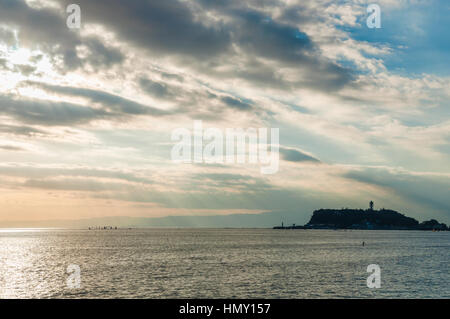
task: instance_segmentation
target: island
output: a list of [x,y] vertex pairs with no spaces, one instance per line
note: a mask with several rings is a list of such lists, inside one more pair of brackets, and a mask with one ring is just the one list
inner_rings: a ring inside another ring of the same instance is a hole
[[315,210],[309,222],[302,226],[297,225],[287,226],[283,225],[273,227],[273,229],[355,229],[378,230],[416,230],[439,231],[449,231],[450,229],[446,224],[437,221],[433,219],[420,223],[415,219],[390,209],[386,209],[374,210],[372,200],[368,209],[351,209],[347,208],[339,209],[323,209]]

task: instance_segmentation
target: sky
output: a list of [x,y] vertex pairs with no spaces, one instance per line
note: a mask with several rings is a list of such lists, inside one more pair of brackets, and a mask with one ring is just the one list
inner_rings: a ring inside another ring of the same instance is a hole
[[[381,28],[370,28],[366,25],[368,0],[333,1],[259,0],[179,0],[155,1],[133,0],[0,0],[0,222],[13,221],[65,220],[117,216],[144,217],[276,213],[300,224],[308,221],[313,210],[321,208],[366,208],[372,199],[376,208],[392,208],[421,221],[433,218],[450,224],[450,18],[450,2],[443,0],[377,0],[381,10]],[[261,174],[259,163],[176,163],[171,160],[172,133],[179,128],[193,129],[194,121],[202,121],[203,128],[279,128],[279,170],[273,174]],[[81,28],[72,30],[67,25],[67,6],[75,2],[81,9]]]

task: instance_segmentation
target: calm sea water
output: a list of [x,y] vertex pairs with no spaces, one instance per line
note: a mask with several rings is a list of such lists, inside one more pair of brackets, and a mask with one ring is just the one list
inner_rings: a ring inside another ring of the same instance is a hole
[[[450,292],[450,232],[386,231],[357,231],[234,229],[156,229],[95,231],[81,230],[0,230],[0,298],[368,298],[450,298]],[[381,289],[369,289],[366,284],[368,264],[378,264],[381,269]],[[73,290],[67,287],[67,267],[72,263],[80,266],[81,287]]]

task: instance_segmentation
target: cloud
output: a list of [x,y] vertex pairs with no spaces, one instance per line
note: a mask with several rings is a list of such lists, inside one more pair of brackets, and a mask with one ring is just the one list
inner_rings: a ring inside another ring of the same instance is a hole
[[144,78],[140,78],[142,79],[139,79],[139,84],[142,89],[149,94],[159,98],[166,98],[172,95],[169,91],[168,87],[165,83],[161,83]]
[[[174,55],[185,55],[197,59],[207,59],[212,56],[224,54],[230,45],[229,33],[220,25],[208,25],[197,19],[193,10],[186,1],[152,1],[130,0],[125,1],[117,0],[100,0],[94,1],[80,0],[76,3],[82,7],[84,23],[100,24],[115,32],[120,38],[154,53]],[[72,2],[68,0],[62,2],[65,7]]]
[[24,75],[24,76],[28,76],[36,71],[36,67],[35,67],[31,65],[22,64],[17,64],[13,66],[15,70],[16,71]]
[[168,73],[166,72],[162,72],[161,74],[162,78],[170,80],[175,80],[179,82],[183,82],[184,80],[183,76],[176,74]]
[[[372,198],[400,208],[405,207],[419,214],[423,211],[448,214],[445,192],[448,188],[449,78],[430,74],[410,74],[411,69],[429,70],[427,59],[421,59],[416,68],[400,61],[409,50],[395,34],[386,29],[381,33],[365,28],[365,4],[360,1],[351,2],[266,0],[183,0],[161,1],[123,0],[80,0],[83,28],[74,31],[67,28],[65,7],[70,0],[0,0],[0,147],[5,159],[0,165],[3,189],[14,196],[1,203],[22,203],[17,210],[27,205],[37,197],[46,208],[49,192],[66,199],[73,194],[80,206],[80,214],[90,214],[94,205],[109,200],[122,205],[116,209],[132,213],[135,202],[167,208],[164,212],[179,213],[187,209],[244,209],[298,212],[308,213],[315,208],[366,204]],[[280,128],[280,171],[272,176],[260,176],[258,165],[175,165],[170,162],[171,130],[181,127],[192,129],[193,120],[204,119],[204,127],[228,128],[275,127]],[[427,51],[439,48],[440,55],[430,55],[444,71],[448,71],[442,63],[447,44],[438,39],[446,25],[442,24],[434,35],[428,27],[415,49],[426,43]],[[409,27],[399,33],[409,43],[417,40]],[[66,211],[77,210],[68,202],[61,202]],[[403,24],[407,9],[399,18],[395,25]],[[85,209],[85,198],[95,203]],[[383,169],[373,169],[374,165],[385,165]],[[60,214],[60,205],[52,214]],[[402,3],[408,9],[410,0]]]
[[306,53],[312,51],[314,47],[313,43],[306,34],[289,25],[283,24],[273,20],[268,16],[254,10],[236,10],[234,16],[239,23],[237,25],[236,40],[248,53],[288,63],[294,63],[311,62]]
[[29,180],[34,180],[39,181],[50,180],[54,181],[63,178],[70,178],[79,180],[84,178],[88,179],[90,178],[105,179],[121,181],[128,183],[132,183],[146,185],[150,185],[154,184],[154,180],[141,173],[123,169],[111,168],[81,167],[58,167],[38,165],[33,166],[29,165],[8,165],[4,164],[0,166],[0,175],[6,176],[27,178]]
[[346,178],[354,180],[363,183],[375,185],[397,194],[409,201],[427,208],[431,208],[445,214],[449,217],[450,207],[448,196],[450,189],[450,176],[445,174],[427,173],[416,173],[403,170],[395,170],[383,168],[362,168],[358,169],[352,170],[342,175]]
[[[214,192],[219,192],[223,193],[225,192],[234,193],[232,192],[249,193],[262,192],[276,188],[263,178],[249,175],[228,173],[198,173],[191,177],[199,182],[199,190],[211,193]],[[186,189],[190,189],[191,185],[185,184]]]
[[0,43],[2,43],[2,42],[8,45],[8,46],[12,46],[15,45],[16,41],[16,38],[14,32],[6,28],[0,26]]
[[[3,23],[14,29],[18,30],[18,38],[21,46],[27,46],[31,48],[39,48],[53,57],[55,62],[60,58],[65,62],[63,68],[74,69],[81,67],[87,63],[96,68],[122,62],[124,57],[120,51],[114,48],[105,46],[98,38],[91,36],[82,37],[76,32],[72,32],[66,25],[65,10],[59,11],[51,7],[44,7],[36,8],[28,6],[26,2],[22,0],[5,0],[0,2],[0,19]],[[85,58],[81,58],[77,53],[77,47],[83,47],[87,48],[88,53]],[[7,38],[11,43],[11,35]]]
[[98,90],[74,87],[51,85],[37,82],[23,82],[22,85],[29,85],[41,88],[47,91],[64,95],[87,98],[92,102],[103,104],[104,112],[109,112],[105,114],[112,116],[131,115],[145,115],[158,116],[167,115],[172,113],[145,105],[139,103],[113,94]]
[[232,97],[226,96],[220,98],[222,102],[224,102],[227,106],[243,111],[251,110],[252,108],[251,104]]
[[36,128],[34,128],[29,126],[15,125],[0,124],[0,132],[16,135],[25,136],[41,135],[45,135],[48,133],[44,131]]
[[61,126],[88,123],[95,120],[106,119],[112,119],[113,115],[104,110],[92,108],[70,103],[31,99],[17,99],[10,96],[0,96],[0,114],[10,116],[24,123],[52,126]]
[[314,157],[296,149],[292,148],[280,147],[280,149],[279,150],[284,160],[292,162],[308,162],[319,163],[322,162],[318,159]]
[[[268,11],[258,10],[258,2],[251,1],[253,5],[249,6],[238,2],[210,3],[203,1],[172,1],[168,3],[164,1],[150,2],[135,0],[126,1],[120,0],[105,0],[91,1],[83,0],[78,2],[82,9],[84,24],[100,25],[107,30],[112,32],[121,42],[149,51],[151,56],[163,57],[180,66],[188,64],[190,68],[210,77],[221,79],[230,78],[238,78],[259,85],[264,84],[281,89],[290,90],[301,85],[320,90],[337,90],[354,81],[354,74],[352,70],[322,56],[319,48],[309,36],[293,24],[275,19]],[[148,83],[150,92],[155,95],[165,93],[163,88]],[[284,72],[289,68],[298,75],[294,78]],[[267,7],[276,7],[279,2],[266,2]],[[71,1],[63,1],[63,6],[68,5]],[[74,65],[77,61],[77,57],[73,55]],[[233,72],[228,68],[234,64]]]
[[0,150],[11,151],[25,151],[25,149],[24,148],[12,145],[0,145]]
[[[301,86],[319,90],[338,90],[353,83],[355,79],[354,71],[322,56],[320,49],[310,36],[301,30],[297,25],[277,19],[269,11],[257,10],[258,6],[257,0],[253,6],[237,5],[237,2],[233,2],[228,5],[224,3],[216,6],[209,6],[215,14],[225,17],[230,23],[229,28],[233,45],[236,49],[225,62],[229,64],[235,64],[236,68],[229,76],[241,78],[259,85],[264,84],[281,89],[288,90]],[[269,2],[265,5],[278,9],[279,2]],[[217,76],[224,79],[228,74],[220,71]],[[202,1],[202,5],[208,6]],[[242,61],[239,65],[236,61]]]
[[30,179],[25,181],[22,185],[23,187],[40,189],[43,190],[71,191],[94,192],[102,192],[130,190],[132,186],[128,184],[111,181],[106,181],[98,180],[91,178],[60,178],[58,179]]

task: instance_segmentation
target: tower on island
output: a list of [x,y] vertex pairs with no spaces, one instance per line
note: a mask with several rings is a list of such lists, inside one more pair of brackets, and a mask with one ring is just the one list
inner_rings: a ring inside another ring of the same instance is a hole
[[370,201],[369,205],[370,209],[369,207],[370,211],[373,211],[374,202],[372,201]]

